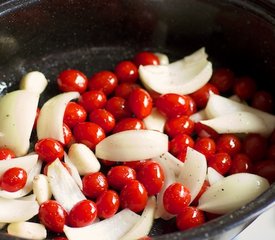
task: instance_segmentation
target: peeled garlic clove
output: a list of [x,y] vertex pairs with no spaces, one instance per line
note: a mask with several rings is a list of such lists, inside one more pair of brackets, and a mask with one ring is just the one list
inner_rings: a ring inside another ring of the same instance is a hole
[[0,147],[5,147],[9,148],[14,151],[16,156],[21,156],[26,155],[29,149],[30,143],[29,142],[33,126],[35,120],[39,97],[39,94],[35,93],[25,90],[19,90],[8,93],[0,98]]
[[191,202],[195,199],[199,192],[202,187],[206,177],[207,168],[207,164],[205,156],[199,152],[189,147],[187,149],[186,158],[184,164],[184,166],[178,178],[178,181],[182,183],[183,185],[189,189],[191,196]]
[[63,124],[63,119],[65,110],[67,105],[70,101],[79,97],[79,93],[77,92],[66,92],[55,96],[47,101],[42,107],[37,121],[37,135],[38,139],[48,138],[52,138],[64,143]]
[[70,146],[68,153],[68,156],[70,160],[76,167],[80,175],[85,175],[89,173],[99,172],[101,166],[93,151],[84,144],[80,143],[75,143]]
[[115,161],[130,161],[148,159],[161,155],[163,153],[168,151],[168,135],[164,134],[157,131],[149,130],[128,130],[113,134],[104,139],[96,145],[95,154],[98,158],[106,160]]
[[142,82],[147,89],[152,90],[158,93],[163,94],[170,93],[185,94],[189,94],[194,92],[199,89],[207,83],[210,79],[213,71],[211,62],[207,61],[207,56],[204,47],[189,56],[175,62],[171,63],[168,65],[155,65],[139,66],[139,74]]
[[33,180],[33,191],[36,197],[37,202],[40,204],[41,204],[46,201],[51,199],[52,194],[48,180],[48,178],[47,176],[43,174],[38,174],[40,175],[35,176]]
[[212,185],[218,181],[222,180],[225,177],[222,175],[213,168],[212,167],[208,167],[207,172],[207,178],[210,185]]
[[198,208],[204,211],[217,214],[224,214],[235,210],[239,208],[252,201],[269,188],[270,185],[266,179],[257,175],[248,173],[237,173],[224,178],[210,186],[203,194],[200,198]]
[[139,215],[128,209],[124,209],[119,212],[113,216],[109,218],[85,227],[74,228],[66,226],[64,226],[64,232],[66,236],[69,240],[91,240],[91,236],[96,236],[96,240],[107,240],[111,239],[114,240],[118,240],[134,226],[140,219],[140,215]]
[[145,208],[142,213],[140,218],[137,222],[120,240],[128,240],[139,239],[143,237],[148,235],[150,231],[153,224],[155,211],[156,207],[156,200],[155,196],[151,196],[148,200]]
[[271,133],[265,123],[263,119],[255,114],[248,112],[232,112],[234,113],[229,113],[224,115],[207,120],[205,120],[199,121],[203,124],[213,129],[220,134],[227,133],[246,133],[244,134],[253,133],[258,133],[262,135],[268,135]]
[[166,121],[166,117],[164,115],[160,114],[156,108],[153,108],[151,113],[150,114],[150,115],[143,119],[143,121],[145,125],[146,129],[151,130],[155,130],[160,132],[164,132],[164,126]]
[[48,83],[48,82],[44,74],[38,71],[33,71],[28,73],[23,76],[20,82],[19,88],[40,94],[44,91]]
[[167,55],[162,53],[156,52],[157,53],[153,53],[158,57],[160,64],[161,65],[168,65],[169,63],[169,59]]
[[47,236],[47,232],[45,226],[41,224],[32,222],[15,222],[17,223],[12,223],[7,227],[7,231],[10,235],[14,236],[28,239],[41,240],[45,239]]

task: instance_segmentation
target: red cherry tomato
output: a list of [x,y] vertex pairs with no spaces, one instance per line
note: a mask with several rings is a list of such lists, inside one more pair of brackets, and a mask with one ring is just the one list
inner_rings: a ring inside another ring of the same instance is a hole
[[9,169],[4,172],[1,178],[0,185],[1,189],[10,192],[15,192],[23,188],[25,185],[27,181],[27,172],[23,169],[18,167],[14,167]]
[[105,133],[103,129],[98,125],[94,123],[90,122],[84,122],[77,124],[73,129],[73,134],[76,141],[77,142],[82,143],[89,147],[90,149],[94,150],[96,145],[102,140],[105,138]]
[[127,166],[134,169],[135,171],[139,170],[139,167],[140,169],[143,165],[144,164],[148,161],[146,160],[135,160],[137,161],[133,161],[123,162],[123,165]]
[[255,93],[257,88],[255,80],[249,77],[243,77],[236,79],[236,80],[234,84],[234,93],[238,96],[243,100],[248,100],[252,98]]
[[208,158],[208,167],[212,167],[213,168],[221,174],[223,175],[227,174],[231,166],[231,158],[229,154],[227,153],[223,153],[222,152],[214,154]]
[[77,103],[73,102],[69,102],[66,107],[64,114],[63,121],[68,127],[72,128],[78,123],[83,122],[86,120],[87,114],[86,110],[80,105]]
[[191,203],[191,195],[189,189],[185,187],[180,183],[177,182],[172,184],[164,191],[163,200],[163,205],[166,211],[172,214],[178,214]]
[[189,206],[189,207],[184,208],[180,214],[176,216],[176,224],[178,229],[183,231],[184,230],[190,229],[201,225],[204,223],[205,223],[205,217],[203,211],[202,211],[197,208]]
[[229,174],[232,174],[246,172],[250,172],[251,170],[251,163],[250,159],[246,154],[242,153],[237,153],[237,154],[233,156],[231,165],[230,169]]
[[194,130],[197,136],[197,137],[204,138],[202,137],[207,137],[211,138],[215,140],[219,137],[219,135],[215,130],[208,126],[203,124],[200,122],[196,122],[195,125]]
[[164,173],[162,168],[157,162],[151,161],[146,161],[145,163],[140,166],[137,172],[137,180],[138,180],[143,184],[146,189],[149,196],[154,195],[160,192],[164,183]]
[[129,94],[128,101],[127,100],[130,109],[134,114],[137,118],[142,119],[146,117],[151,113],[153,104],[153,101],[150,95],[146,90],[139,88],[135,89]]
[[40,222],[48,229],[51,231],[58,233],[62,233],[63,231],[64,226],[66,223],[67,217],[68,215],[64,208],[56,201],[54,200],[49,200],[47,201],[42,203],[39,208],[39,214],[38,214]]
[[98,213],[98,217],[104,219],[112,217],[117,211],[118,211],[120,203],[118,194],[114,191],[112,190],[108,190],[104,192],[97,198],[96,202]]
[[194,100],[196,102],[196,106],[201,109],[205,107],[208,101],[210,95],[213,94],[219,94],[219,90],[213,85],[209,83],[206,84],[198,90],[191,94],[190,95]]
[[115,117],[108,111],[104,109],[96,109],[90,113],[89,116],[89,120],[97,124],[103,129],[105,133],[108,133],[112,131],[116,124]]
[[179,134],[169,142],[169,150],[172,155],[177,156],[180,152],[184,152],[186,155],[186,151],[188,146],[193,148],[194,146],[194,141],[191,136],[190,136],[186,134]]
[[234,156],[236,154],[240,152],[241,148],[241,141],[236,135],[232,134],[221,134],[216,140],[216,151],[219,152],[225,152],[229,154],[230,156]]
[[0,150],[0,160],[4,160],[14,158],[16,157],[15,153],[10,149],[9,148],[1,147]]
[[113,130],[113,133],[115,133],[128,130],[138,130],[145,129],[145,125],[143,121],[139,119],[135,118],[123,118],[125,119],[121,119],[116,125]]
[[183,115],[178,117],[168,119],[165,124],[164,128],[166,133],[169,137],[174,138],[176,135],[181,134],[185,134],[190,135],[192,134],[194,130],[195,124],[188,116]]
[[38,141],[35,145],[35,151],[39,156],[41,159],[47,162],[51,162],[57,159],[57,158],[61,160],[63,158],[64,154],[64,150],[62,144],[58,141],[54,139],[50,138],[46,138]]
[[115,118],[117,120],[128,117],[131,117],[131,113],[129,108],[127,104],[125,99],[120,97],[111,97],[107,102],[105,107],[107,111],[111,112]]
[[137,88],[139,88],[141,87],[137,84],[133,83],[129,83],[125,82],[126,83],[122,83],[118,85],[115,89],[115,96],[120,97],[126,99],[127,99],[132,91]]
[[152,53],[147,51],[142,51],[144,52],[140,52],[135,55],[133,61],[136,65],[138,68],[141,65],[145,66],[146,65],[158,65],[160,64],[159,59],[156,55]]
[[135,83],[138,78],[138,70],[136,66],[133,62],[129,61],[120,61],[115,67],[115,73],[117,77],[119,82],[121,83],[125,82],[130,83]]
[[142,211],[145,207],[147,203],[148,197],[147,191],[146,190],[142,183],[141,183],[137,180],[131,180],[123,187],[121,191],[119,196],[120,198],[120,204],[123,209],[128,208],[133,211],[138,213]]
[[73,137],[71,129],[64,123],[63,124],[63,129],[64,141],[64,145],[68,145],[68,144],[72,143]]
[[275,160],[275,144],[273,144],[269,146],[267,152],[267,158],[271,160]]
[[55,237],[51,240],[69,240],[65,237]]
[[108,189],[108,182],[106,177],[103,173],[99,172],[94,172],[96,173],[91,173],[87,174],[82,178],[83,190],[84,195],[88,197],[93,199],[98,197],[101,194]]
[[260,110],[267,112],[272,113],[274,108],[274,100],[272,94],[266,91],[257,91],[254,95],[251,102],[251,106]]
[[102,91],[98,90],[92,90],[84,93],[79,97],[78,102],[81,106],[83,106],[86,111],[89,112],[94,111],[92,110],[103,108],[105,105],[107,101],[107,97],[106,96]]
[[161,112],[161,113],[169,118],[175,117],[188,114],[190,110],[190,105],[189,107],[190,102],[190,98],[184,95],[182,95],[171,93],[166,94],[162,95],[156,99],[155,105],[159,112]]
[[194,149],[203,154],[204,154],[207,159],[216,152],[216,146],[215,141],[211,138],[205,137],[203,138],[198,138],[195,142]]
[[275,161],[271,160],[264,160],[256,163],[253,167],[253,171],[254,173],[267,179],[271,183],[275,182]]
[[97,209],[96,205],[93,201],[85,199],[75,204],[69,213],[68,217],[69,225],[73,227],[84,227],[93,223],[97,216]]
[[62,71],[58,76],[57,81],[57,82],[59,90],[63,92],[76,91],[80,93],[82,93],[86,91],[88,84],[88,79],[81,71],[70,69]]
[[96,73],[89,79],[88,86],[89,90],[99,90],[103,92],[104,94],[108,95],[112,93],[116,87],[118,83],[118,80],[116,76],[113,72],[107,71],[101,71]]
[[234,81],[234,74],[230,69],[226,68],[221,68],[214,70],[214,71],[210,80],[210,83],[214,85],[219,91],[219,92],[224,93],[231,91],[233,87]]
[[108,171],[107,176],[108,184],[113,188],[117,190],[121,190],[129,181],[137,179],[136,178],[136,171],[133,169],[127,166],[114,166]]
[[185,112],[185,115],[189,116],[193,114],[197,111],[197,106],[195,100],[189,95],[185,95],[185,99],[187,103],[187,108]]

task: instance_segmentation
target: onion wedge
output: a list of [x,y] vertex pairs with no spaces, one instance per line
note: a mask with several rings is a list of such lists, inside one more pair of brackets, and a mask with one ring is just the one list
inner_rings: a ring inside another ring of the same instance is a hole
[[200,198],[198,208],[204,211],[212,213],[220,214],[224,214],[240,208],[246,204],[253,200],[269,188],[270,185],[266,179],[257,175],[253,174],[245,173],[237,173],[224,178],[210,186],[203,194]]
[[145,208],[142,213],[142,214],[140,218],[137,222],[130,230],[130,231],[125,234],[120,240],[128,240],[139,239],[143,237],[148,235],[150,231],[153,224],[155,211],[156,207],[156,198],[153,196],[151,196],[148,200]]
[[44,91],[48,83],[48,82],[44,74],[38,71],[33,71],[28,73],[23,76],[20,82],[20,89],[23,89],[40,94]]
[[180,174],[178,178],[178,181],[182,183],[183,185],[189,189],[191,196],[191,202],[195,199],[200,190],[203,185],[204,181],[206,177],[207,169],[207,164],[205,156],[199,152],[189,147],[187,149],[186,156],[186,160],[185,160],[183,169]]
[[69,157],[67,153],[65,151],[64,153],[64,161],[70,169],[71,171],[71,175],[81,190],[83,189],[83,186],[81,177],[76,167],[72,162]]
[[153,53],[158,57],[160,64],[161,65],[168,65],[169,63],[169,59],[167,55],[162,53],[156,52],[157,53]]
[[39,98],[39,94],[35,93],[25,90],[18,90],[8,93],[0,98],[0,133],[1,131],[0,140],[0,147],[5,147],[9,148],[14,151],[16,156],[22,156],[26,154],[29,150],[30,142],[29,142],[35,119],[38,103]]
[[225,177],[222,175],[213,168],[212,167],[208,167],[207,172],[207,178],[210,185],[210,186],[219,181],[223,179]]
[[80,201],[86,199],[82,192],[78,186],[75,181],[69,173],[67,169],[63,166],[61,162],[57,159],[49,165],[47,174],[52,193],[54,197],[63,207],[68,213],[74,205]]
[[151,113],[150,114],[150,115],[143,119],[143,121],[145,125],[146,129],[159,131],[160,132],[164,132],[164,126],[166,121],[166,117],[160,113],[158,111],[156,108],[153,108]]
[[112,161],[130,161],[148,159],[158,156],[168,151],[168,135],[164,134],[157,131],[149,130],[128,130],[113,134],[106,138],[96,145],[95,152],[96,156],[99,158]]
[[62,93],[50,99],[42,106],[37,122],[37,135],[38,139],[49,138],[53,138],[61,142],[62,143],[64,143],[63,126],[63,119],[65,110],[68,103],[70,101],[79,97],[79,93],[77,92],[65,92],[67,93]]
[[28,201],[22,200],[10,199],[0,198],[0,222],[10,223],[15,222],[26,221],[30,219],[35,216],[38,212],[39,206],[37,202],[35,201]]
[[139,72],[140,78],[145,87],[149,90],[152,90],[158,93],[163,94],[170,93],[185,94],[189,94],[194,92],[200,88],[207,83],[210,79],[213,71],[212,68],[212,63],[207,60],[207,55],[204,48],[202,48],[190,55],[182,59],[167,65],[155,65],[139,66]]
[[69,240],[91,240],[94,236],[98,240],[118,240],[134,226],[140,219],[140,215],[139,215],[128,209],[124,209],[113,216],[112,217],[90,225],[85,227],[75,228],[64,226],[64,232],[66,236]]

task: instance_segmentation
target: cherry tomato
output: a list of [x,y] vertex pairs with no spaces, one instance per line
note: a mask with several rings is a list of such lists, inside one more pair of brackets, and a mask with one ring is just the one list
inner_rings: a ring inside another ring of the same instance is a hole
[[126,99],[127,99],[132,91],[137,88],[141,88],[140,87],[138,84],[125,82],[126,83],[122,83],[118,85],[115,89],[115,96],[120,97]]
[[117,77],[119,82],[121,83],[125,82],[130,83],[135,83],[138,78],[138,70],[136,66],[133,62],[129,61],[120,61],[115,67],[115,73]]
[[222,175],[223,175],[227,174],[231,166],[231,158],[229,154],[227,153],[220,152],[212,155],[208,158],[208,167],[212,167],[213,168],[217,171]]
[[112,131],[116,124],[115,117],[108,111],[104,109],[96,109],[90,113],[89,116],[89,120],[97,124],[103,129],[105,133],[108,133]]
[[267,152],[267,158],[271,160],[275,160],[275,144],[273,144],[269,146]]
[[254,95],[251,102],[251,106],[260,110],[267,112],[272,113],[274,108],[274,101],[273,97],[269,92],[265,91],[257,91]]
[[250,159],[246,154],[242,153],[237,153],[237,154],[233,156],[231,166],[229,172],[229,174],[232,174],[246,172],[250,172],[251,170],[251,163]]
[[255,80],[249,77],[241,77],[236,80],[233,87],[234,89],[234,93],[238,96],[243,100],[248,100],[252,98],[255,93],[257,88]]
[[130,117],[131,117],[131,113],[129,108],[127,104],[125,99],[120,97],[111,97],[107,102],[105,107],[107,111],[111,112],[117,121],[123,118]]
[[230,156],[234,156],[236,154],[240,152],[241,148],[241,141],[236,135],[232,134],[223,134],[219,136],[216,141],[216,151],[219,152],[225,152],[229,154]]
[[195,123],[194,132],[198,135],[196,136],[202,138],[204,137],[208,137],[214,139],[212,140],[216,140],[219,136],[219,135],[215,130],[210,127],[206,125],[201,123],[202,122],[197,122]]
[[183,186],[181,183],[176,182],[168,186],[168,188],[164,191],[163,200],[163,205],[166,211],[172,214],[179,214],[186,207],[190,204],[191,200],[191,195],[189,189]]
[[35,145],[35,151],[39,156],[41,159],[47,162],[51,162],[57,159],[57,158],[61,160],[63,158],[64,154],[64,150],[62,144],[58,141],[54,139],[50,138],[46,138],[39,140]]
[[123,165],[127,166],[134,169],[135,171],[139,170],[139,167],[140,169],[143,165],[144,164],[148,161],[146,160],[135,160],[137,161],[133,161],[123,162]]
[[63,124],[63,129],[64,141],[64,145],[68,145],[68,144],[72,143],[73,139],[73,137],[71,129],[64,123]]
[[195,143],[191,136],[190,136],[186,134],[179,134],[169,142],[169,149],[170,153],[176,156],[181,152],[185,152],[185,155],[188,146],[193,148]]
[[265,160],[255,163],[255,165],[253,167],[253,171],[254,173],[267,179],[271,183],[275,182],[275,161],[271,160]]
[[145,66],[146,65],[158,65],[160,64],[159,59],[156,55],[151,52],[145,51],[141,52],[140,52],[135,55],[133,61],[136,65],[138,68],[141,65]]
[[164,129],[166,133],[170,138],[174,138],[176,135],[181,134],[185,134],[190,135],[192,134],[194,130],[195,124],[188,116],[183,115],[178,117],[168,119],[165,124]]
[[243,152],[248,155],[252,162],[253,161],[258,161],[264,158],[265,155],[267,151],[267,139],[259,134],[248,134],[244,139],[242,145]]
[[65,237],[55,237],[51,240],[69,240]]
[[27,172],[23,169],[18,167],[14,167],[9,169],[4,172],[1,178],[0,185],[1,189],[10,192],[15,192],[23,188],[25,185],[27,181]]
[[160,112],[164,115],[169,118],[175,117],[183,115],[187,115],[187,114],[190,110],[190,105],[189,107],[190,99],[190,98],[184,95],[182,95],[171,93],[166,94],[162,95],[156,99],[155,105],[159,112]]
[[68,217],[69,225],[73,227],[84,227],[93,223],[97,216],[97,209],[96,205],[93,201],[85,199],[75,204],[69,213]]
[[42,203],[39,208],[39,214],[38,214],[40,222],[49,230],[54,232],[61,233],[63,232],[64,225],[66,224],[68,214],[65,210],[57,201],[53,200],[49,200],[47,201]]
[[113,133],[115,133],[128,130],[138,130],[145,129],[145,125],[143,121],[139,119],[135,118],[126,118],[122,119],[118,122],[117,123],[113,130]]
[[16,157],[15,153],[10,149],[9,148],[1,147],[0,150],[0,160],[4,160],[14,158]]
[[204,137],[205,138],[200,138],[196,139],[194,147],[194,149],[203,154],[204,154],[207,159],[216,152],[216,146],[215,142],[212,138]]
[[117,193],[115,191],[111,190],[108,190],[104,192],[97,198],[96,202],[98,213],[98,217],[104,219],[112,217],[118,210],[120,205],[119,197]]
[[113,188],[117,190],[121,190],[130,180],[135,180],[136,178],[136,171],[133,169],[127,166],[114,166],[108,171],[107,176],[108,184]]
[[185,115],[189,116],[195,113],[196,111],[197,113],[197,106],[195,100],[189,95],[185,95],[185,99],[187,103],[187,108],[185,112]]
[[210,80],[210,83],[214,85],[219,91],[219,92],[224,93],[231,91],[233,87],[234,83],[234,74],[230,69],[226,68],[221,68],[214,70],[214,71]]
[[196,102],[196,106],[201,109],[205,107],[208,101],[210,95],[213,94],[219,94],[219,90],[213,85],[209,83],[208,83],[190,95],[194,100]]
[[80,93],[82,93],[86,91],[88,84],[88,80],[86,76],[80,71],[72,69],[68,69],[63,71],[58,75],[57,82],[59,90],[63,92],[76,91]]
[[85,121],[87,117],[87,113],[85,109],[80,105],[77,103],[73,102],[69,102],[66,107],[64,114],[63,121],[68,127],[72,128],[78,123],[83,122]]
[[143,184],[146,189],[149,196],[154,195],[160,192],[164,183],[164,173],[162,168],[157,162],[151,161],[147,161],[138,169],[137,174],[137,180],[138,180]]
[[103,108],[105,105],[107,101],[107,97],[106,96],[102,91],[98,90],[92,90],[84,93],[79,97],[78,102],[81,106],[83,106],[86,111],[89,112],[94,111],[92,110]]
[[199,192],[192,202],[191,204],[194,206],[197,206],[200,198],[204,192],[208,189],[210,185],[208,181],[206,180],[205,180]]
[[153,104],[153,101],[149,93],[145,90],[141,88],[135,88],[130,94],[127,102],[131,111],[132,111],[137,118],[142,119],[146,117],[151,113]]
[[118,83],[118,81],[117,77],[113,72],[107,71],[101,71],[96,73],[89,79],[88,86],[89,90],[99,90],[103,92],[104,94],[108,95],[112,93],[116,87]]
[[147,203],[148,197],[147,191],[146,190],[142,183],[141,183],[137,180],[131,180],[123,187],[121,191],[119,196],[120,198],[120,205],[124,210],[124,208],[128,208],[133,211],[137,213],[142,211],[145,207]]
[[82,178],[83,190],[84,195],[88,197],[93,199],[98,197],[101,194],[108,189],[108,182],[106,177],[103,173],[99,172],[94,172],[96,173],[91,173],[87,174]]
[[90,122],[84,122],[77,124],[73,129],[73,134],[75,138],[76,142],[82,143],[89,147],[90,149],[94,150],[96,145],[102,140],[105,138],[105,133],[103,129],[98,125],[94,123]]
[[176,216],[176,224],[178,229],[181,230],[185,230],[193,228],[202,225],[204,222],[205,224],[205,217],[203,211],[199,210],[198,208],[189,206],[190,207],[185,207],[180,214]]

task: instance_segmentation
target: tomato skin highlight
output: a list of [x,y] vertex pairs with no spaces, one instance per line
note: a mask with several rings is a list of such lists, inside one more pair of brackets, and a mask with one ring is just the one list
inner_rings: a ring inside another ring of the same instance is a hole
[[196,139],[194,147],[194,149],[201,153],[205,155],[206,159],[207,159],[216,152],[216,146],[215,142],[212,138],[204,137],[205,138],[200,138]]
[[0,150],[0,161],[3,160],[9,159],[11,158],[15,158],[16,156],[14,152],[10,149],[9,148],[1,147]]
[[216,151],[219,152],[225,152],[229,154],[231,156],[233,156],[241,151],[242,145],[241,141],[236,135],[232,134],[221,134],[216,140]]
[[14,167],[5,171],[1,177],[0,182],[0,188],[3,190],[10,192],[15,192],[21,189],[26,185],[27,179],[27,172],[23,169],[18,167]]
[[104,219],[112,217],[118,210],[120,205],[119,197],[117,193],[115,191],[111,190],[108,190],[104,192],[97,198],[96,202],[98,213],[98,217]]
[[208,167],[212,167],[213,168],[222,175],[223,175],[227,174],[231,167],[232,163],[232,161],[230,155],[227,153],[218,153],[214,154],[208,158]]

